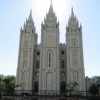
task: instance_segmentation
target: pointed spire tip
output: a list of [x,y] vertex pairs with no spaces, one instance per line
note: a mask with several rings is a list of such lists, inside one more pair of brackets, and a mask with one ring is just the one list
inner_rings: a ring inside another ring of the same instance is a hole
[[32,16],[32,8],[30,11],[30,16]]
[[[49,11],[49,13],[53,13],[53,5],[52,0],[51,1]],[[47,13],[47,15],[48,15],[48,14]]]
[[72,6],[71,11],[71,15],[74,16],[74,11]]
[[32,17],[32,9],[31,9],[29,14],[28,21],[31,20],[32,21],[33,20]]
[[52,0],[51,1],[51,7],[53,4]]

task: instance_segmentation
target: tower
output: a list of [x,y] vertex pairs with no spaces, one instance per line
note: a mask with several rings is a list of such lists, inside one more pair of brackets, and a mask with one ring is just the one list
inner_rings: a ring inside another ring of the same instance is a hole
[[74,14],[73,9],[72,7],[71,15],[69,19],[68,24],[66,31],[66,41],[67,49],[66,48],[67,55],[67,72],[66,70],[67,74],[67,84],[71,84],[72,82],[72,84],[77,82],[77,86],[76,90],[81,91],[85,91],[85,79],[84,68],[83,55],[83,51],[82,36],[82,29],[81,25],[79,25],[78,21],[75,15]]
[[40,55],[41,53],[40,58],[40,63],[39,84],[39,93],[41,93],[41,94],[45,92],[45,93],[49,94],[50,93],[59,93],[59,80],[60,82],[59,75],[59,23],[57,21],[57,17],[56,17],[54,12],[53,9],[52,3],[51,3],[48,14],[46,15],[46,19],[45,19],[43,24],[42,22],[41,29],[41,40]]
[[26,91],[31,92],[32,88],[32,83],[33,71],[34,55],[34,50],[35,46],[37,43],[37,36],[35,32],[35,28],[34,23],[32,17],[32,12],[30,12],[30,14],[27,20],[26,19],[26,23],[25,23],[23,28],[21,28],[20,35],[20,44],[19,49],[18,64],[17,70],[16,81],[16,91],[17,89],[20,93],[20,89],[22,91]]

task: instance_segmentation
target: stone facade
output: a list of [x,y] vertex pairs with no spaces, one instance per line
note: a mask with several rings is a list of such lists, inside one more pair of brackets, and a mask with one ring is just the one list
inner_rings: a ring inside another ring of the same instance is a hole
[[41,91],[49,90],[48,91],[46,91],[51,93],[51,91],[53,91],[57,93],[58,91],[59,93],[59,79],[60,81],[59,76],[60,76],[59,71],[59,24],[57,23],[57,19],[53,11],[52,5],[51,7],[50,5],[49,13],[48,13],[44,22],[42,25],[41,29],[42,29],[41,35],[42,35],[41,41],[40,56],[40,68],[39,72],[40,70],[39,77],[39,91],[41,94]]
[[66,28],[66,42],[65,44],[61,44],[59,41],[59,23],[57,22],[57,18],[53,10],[53,7],[51,3],[48,14],[46,15],[46,19],[44,19],[44,21],[41,25],[41,42],[39,45],[37,42],[37,35],[35,31],[35,28],[34,23],[32,17],[32,13],[30,13],[30,15],[24,26],[25,27],[21,28],[20,42],[19,52],[18,63],[16,81],[16,90],[28,91],[35,92],[41,94],[47,93],[50,94],[58,94],[64,92],[65,88],[69,85],[76,82],[78,84],[76,90],[81,91],[85,91],[85,79],[84,66],[83,55],[82,36],[82,29],[81,25],[79,25],[78,21],[74,13],[72,8],[71,16],[69,18],[68,24]]
[[85,78],[84,74],[85,76],[84,69],[83,57],[83,53],[82,38],[82,29],[81,25],[79,25],[78,21],[74,14],[73,10],[72,8],[71,17],[69,19],[67,28],[66,29],[66,44],[67,60],[67,71],[66,69],[67,73],[67,84],[69,84],[73,82],[73,81],[78,83],[79,85],[79,87],[78,87],[80,91],[85,91]]

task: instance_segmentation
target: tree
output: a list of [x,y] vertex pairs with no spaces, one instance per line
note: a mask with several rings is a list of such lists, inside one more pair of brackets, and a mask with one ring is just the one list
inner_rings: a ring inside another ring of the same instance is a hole
[[99,94],[99,90],[97,85],[96,84],[92,84],[89,89],[89,93],[92,95],[98,95]]
[[77,91],[78,93],[77,89],[79,85],[76,81],[74,82],[73,82],[69,84],[67,84],[66,89],[68,93],[72,94],[73,92],[75,95]]
[[4,77],[3,75],[0,75],[0,96],[1,94],[4,89],[4,85],[3,81]]
[[13,76],[7,76],[7,78],[6,76],[4,80],[3,80],[5,84],[5,90],[7,94],[13,94],[14,93],[15,83],[15,77]]
[[13,76],[6,76],[0,75],[0,94],[3,94],[1,93],[6,94],[13,94],[14,93],[15,83],[15,77]]

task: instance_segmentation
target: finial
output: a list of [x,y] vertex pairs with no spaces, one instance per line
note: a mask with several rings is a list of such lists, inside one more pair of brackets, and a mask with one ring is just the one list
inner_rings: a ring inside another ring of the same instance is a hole
[[82,25],[80,23],[80,30],[82,33]]
[[53,13],[53,4],[52,0],[51,1],[50,8],[49,9],[49,13]]
[[73,6],[71,9],[71,15],[74,16]]
[[21,26],[20,32],[23,32],[21,31],[23,30]]
[[31,9],[29,15],[28,20],[29,22],[33,20],[32,17],[32,11]]
[[51,5],[53,5],[53,4],[52,0],[51,1]]
[[32,8],[30,11],[30,15],[28,16],[32,17]]

